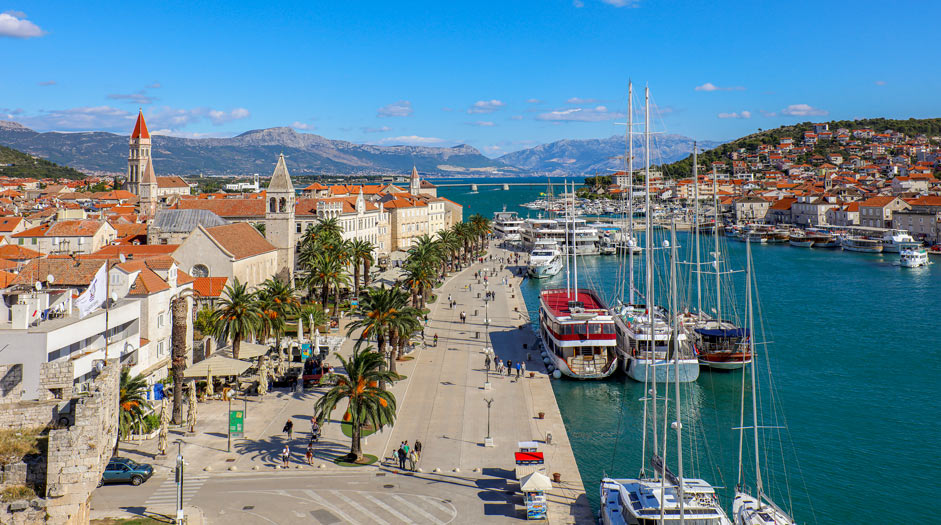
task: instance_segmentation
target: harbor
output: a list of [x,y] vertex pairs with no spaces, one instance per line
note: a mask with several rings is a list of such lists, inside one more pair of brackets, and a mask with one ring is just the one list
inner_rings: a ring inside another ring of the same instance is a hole
[[[881,513],[866,502],[879,497],[870,488],[871,475],[907,468],[915,478],[913,490],[926,498],[931,474],[920,468],[922,454],[938,455],[937,445],[929,444],[930,451],[901,450],[898,443],[926,443],[937,429],[936,423],[918,418],[912,398],[933,412],[940,408],[932,387],[939,359],[933,348],[932,314],[939,306],[936,293],[941,287],[941,273],[936,265],[910,270],[897,266],[898,254],[843,253],[839,250],[800,249],[770,244],[752,244],[764,325],[762,332],[788,429],[765,436],[775,442],[787,443],[787,462],[771,461],[766,470],[774,475],[770,490],[793,502],[794,516],[800,523],[839,523],[880,519]],[[604,381],[556,380],[553,386],[593,509],[597,512],[598,496],[593,489],[605,474],[635,472],[642,449],[637,430],[643,416],[636,399],[643,397],[643,385],[618,375]],[[695,382],[683,384],[683,395],[691,400],[684,425],[694,430],[697,440],[686,442],[685,458],[695,458],[701,477],[710,477],[727,509],[731,506],[736,460],[736,442],[730,429],[737,426],[741,373],[703,372]],[[616,257],[592,256],[579,258],[579,270],[607,299],[613,296],[618,285]],[[566,278],[561,274],[546,280],[526,280],[521,289],[532,318],[537,313],[540,289],[563,286]],[[929,365],[916,370],[881,366],[886,355],[925,355]],[[746,244],[725,239],[731,264],[739,271],[744,267]],[[500,212],[485,199],[456,193],[474,213]],[[537,190],[518,190],[515,194],[517,204],[532,199]],[[693,244],[688,232],[677,233],[681,251]],[[732,291],[738,301],[744,300],[741,272]],[[527,212],[508,199],[507,211]],[[901,521],[918,522],[917,514],[907,514]],[[867,469],[852,469],[862,457]],[[880,297],[879,304],[870,306],[869,297]],[[852,452],[847,450],[847,439],[852,439]],[[712,244],[711,235],[700,239]]]

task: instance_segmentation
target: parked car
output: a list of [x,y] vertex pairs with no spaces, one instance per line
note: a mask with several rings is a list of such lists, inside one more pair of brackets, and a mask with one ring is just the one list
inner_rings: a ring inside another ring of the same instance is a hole
[[127,458],[119,457],[114,457],[109,462],[103,474],[102,479],[100,484],[111,483],[128,482],[136,487],[148,479],[153,475],[153,467],[148,464],[139,464]]

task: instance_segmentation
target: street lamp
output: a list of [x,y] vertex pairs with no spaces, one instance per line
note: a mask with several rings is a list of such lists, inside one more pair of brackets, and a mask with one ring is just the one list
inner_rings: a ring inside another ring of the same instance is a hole
[[175,441],[178,445],[178,452],[175,476],[177,487],[177,500],[176,525],[183,525],[184,521],[184,514],[182,505],[183,487],[183,467],[182,444],[182,440],[179,439]]
[[491,436],[491,427],[490,423],[491,419],[490,417],[491,413],[491,406],[494,400],[493,398],[489,399],[483,399],[487,405],[488,412],[487,423],[487,435],[485,439],[485,447],[493,447],[494,445],[493,439]]

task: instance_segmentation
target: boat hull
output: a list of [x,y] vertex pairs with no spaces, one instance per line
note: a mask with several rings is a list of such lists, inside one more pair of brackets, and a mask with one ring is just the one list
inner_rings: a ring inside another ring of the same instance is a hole
[[713,369],[722,370],[735,370],[743,368],[745,364],[751,363],[751,355],[740,352],[716,352],[718,353],[699,355],[699,362],[701,366]]
[[843,244],[843,248],[844,250],[862,253],[882,253],[883,249],[883,246],[867,246],[851,245]]
[[551,351],[546,350],[551,363],[556,369],[560,371],[563,376],[573,379],[584,380],[594,380],[607,378],[613,374],[618,368],[617,357],[615,357],[615,363],[611,364],[604,369],[596,373],[587,373],[583,372],[577,374],[572,371],[564,360]]
[[[653,381],[660,383],[673,382],[676,378],[676,363],[672,360],[667,361],[662,359],[653,360],[634,357],[629,357],[624,368],[626,374],[632,379],[638,382]],[[699,376],[700,368],[698,359],[680,359],[679,364],[679,382],[684,383],[695,381]]]
[[802,241],[794,240],[789,240],[789,244],[792,246],[796,247],[800,247],[809,248],[814,246],[814,241],[808,241],[806,240]]
[[792,525],[797,523],[783,511],[776,506],[766,504],[762,504],[754,497],[744,492],[736,491],[732,508],[732,515],[735,525]]
[[528,272],[530,277],[538,279],[548,278],[556,275],[560,273],[563,267],[560,258],[558,262],[553,261],[552,263],[529,267]]

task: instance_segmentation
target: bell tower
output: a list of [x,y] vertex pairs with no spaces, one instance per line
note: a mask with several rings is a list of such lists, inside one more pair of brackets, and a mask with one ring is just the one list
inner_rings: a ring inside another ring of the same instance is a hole
[[293,277],[295,254],[295,203],[296,196],[282,152],[279,158],[266,192],[265,238],[278,249],[278,266],[277,277],[286,282],[291,282]]
[[409,188],[409,193],[416,196],[420,194],[420,178],[416,168],[413,164],[413,169],[411,174]]
[[139,114],[133,131],[130,138],[129,145],[128,167],[126,184],[128,191],[139,196],[141,195],[140,188],[141,179],[147,166],[148,160],[151,156],[151,139],[141,110],[139,110]]

